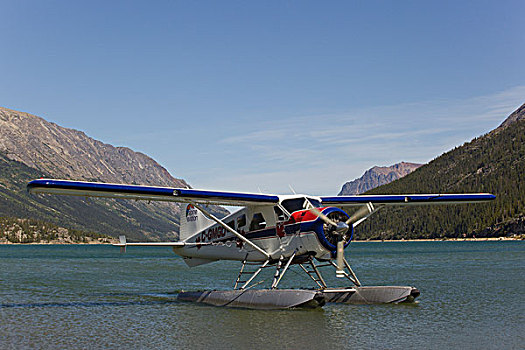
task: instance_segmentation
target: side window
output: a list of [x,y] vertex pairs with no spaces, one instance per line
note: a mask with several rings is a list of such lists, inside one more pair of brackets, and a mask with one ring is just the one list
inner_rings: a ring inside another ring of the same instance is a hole
[[255,213],[253,216],[253,217],[250,224],[250,231],[261,229],[262,229],[266,227],[266,223],[264,218],[262,214],[260,213]]
[[237,228],[239,229],[245,226],[246,226],[246,215],[243,214],[243,215],[237,218]]
[[277,221],[282,221],[286,220],[286,218],[283,212],[278,206],[274,206],[274,211],[276,215]]
[[235,220],[232,220],[226,223],[230,228],[231,228],[235,230]]

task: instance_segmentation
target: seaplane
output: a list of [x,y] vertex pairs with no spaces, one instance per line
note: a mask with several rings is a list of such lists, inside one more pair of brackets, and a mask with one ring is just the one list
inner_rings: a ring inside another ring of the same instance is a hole
[[[327,302],[356,304],[412,302],[420,293],[417,288],[410,286],[363,286],[343,254],[354,236],[354,228],[384,207],[477,203],[495,200],[495,195],[487,193],[364,195],[340,196],[282,195],[240,192],[227,192],[186,188],[176,188],[49,179],[38,179],[27,183],[29,193],[81,196],[153,201],[175,202],[181,204],[180,235],[178,242],[128,242],[125,236],[120,236],[117,245],[123,251],[129,246],[158,246],[171,247],[174,253],[182,257],[189,268],[222,260],[232,260],[241,262],[240,270],[231,290],[188,291],[179,293],[177,299],[221,306],[261,309],[277,309],[301,307],[321,307]],[[308,289],[279,289],[279,284],[291,265],[298,265],[315,287]],[[321,272],[323,266],[335,269],[335,277],[348,280],[344,288],[329,287]],[[241,208],[220,219],[213,214],[210,205],[220,205]],[[261,281],[256,281],[261,271],[267,268],[274,269],[272,283],[262,288]]]

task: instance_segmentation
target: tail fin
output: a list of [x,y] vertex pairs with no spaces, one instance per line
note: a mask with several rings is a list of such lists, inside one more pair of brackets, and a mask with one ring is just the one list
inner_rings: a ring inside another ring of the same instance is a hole
[[205,228],[215,223],[215,221],[209,219],[196,208],[191,204],[181,204],[180,231],[179,240],[183,241]]

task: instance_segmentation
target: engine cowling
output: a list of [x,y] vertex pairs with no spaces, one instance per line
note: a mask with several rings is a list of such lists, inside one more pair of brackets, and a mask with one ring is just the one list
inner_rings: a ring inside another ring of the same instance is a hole
[[[334,226],[326,223],[316,215],[308,210],[302,210],[304,211],[295,212],[292,216],[295,222],[312,222],[312,228],[316,233],[319,241],[324,248],[328,250],[335,256],[338,235]],[[345,222],[349,217],[347,213],[340,209],[335,207],[326,207],[324,208],[318,208],[320,211],[333,221],[337,223],[340,222]],[[343,238],[346,248],[353,237],[353,228],[351,224]]]

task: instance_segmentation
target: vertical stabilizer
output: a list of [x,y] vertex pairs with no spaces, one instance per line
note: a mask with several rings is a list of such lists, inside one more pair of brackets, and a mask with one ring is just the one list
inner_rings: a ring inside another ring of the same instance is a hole
[[180,232],[179,240],[183,241],[205,228],[215,223],[215,221],[209,219],[196,208],[191,204],[181,204]]

